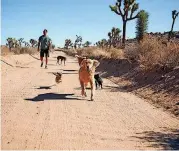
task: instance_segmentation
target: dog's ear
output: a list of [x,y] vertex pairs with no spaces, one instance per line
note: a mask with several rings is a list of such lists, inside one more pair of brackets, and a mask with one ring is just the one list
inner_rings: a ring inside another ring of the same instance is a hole
[[62,76],[62,73],[61,72],[57,72],[57,75]]
[[54,74],[56,77],[57,73],[56,73],[51,73]]
[[81,63],[80,62],[80,67],[83,67],[86,63],[86,59],[83,59]]
[[95,68],[99,66],[100,64],[100,62],[96,60],[93,60],[93,65]]

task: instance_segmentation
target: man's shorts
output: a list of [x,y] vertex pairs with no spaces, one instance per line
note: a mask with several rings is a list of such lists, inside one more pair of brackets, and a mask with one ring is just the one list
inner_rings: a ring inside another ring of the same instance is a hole
[[40,57],[44,57],[44,53],[45,55],[45,57],[49,57],[49,50],[47,49],[48,50],[43,50],[41,49],[40,53]]

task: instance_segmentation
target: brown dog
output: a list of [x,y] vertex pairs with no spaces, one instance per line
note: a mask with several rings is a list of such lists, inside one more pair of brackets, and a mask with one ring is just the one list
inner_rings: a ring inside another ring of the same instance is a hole
[[56,65],[58,63],[59,65],[59,60],[61,60],[61,65],[63,60],[64,61],[64,65],[65,65],[66,57],[62,56],[58,56],[57,58],[57,62]]
[[62,73],[56,72],[58,73],[52,73],[56,76],[55,80],[58,85],[61,81],[62,83]]
[[82,56],[75,55],[75,57],[78,59],[79,67],[81,63],[85,58],[86,60],[86,57],[82,57]]
[[94,90],[95,81],[94,76],[96,67],[99,66],[100,63],[98,62],[100,61],[88,59],[83,59],[80,65],[79,74],[79,79],[82,91],[81,92],[82,96],[87,96],[86,93],[86,87],[88,83],[90,83],[91,89],[91,101],[95,100],[94,99],[94,94],[95,88]]

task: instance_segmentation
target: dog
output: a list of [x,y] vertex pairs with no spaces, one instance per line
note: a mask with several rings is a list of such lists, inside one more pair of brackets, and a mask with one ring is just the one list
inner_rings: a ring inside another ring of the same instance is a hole
[[56,72],[58,73],[52,73],[56,76],[55,81],[58,85],[61,81],[62,83],[62,73]]
[[81,63],[84,59],[88,59],[86,57],[82,57],[82,56],[75,55],[75,57],[78,59],[79,67]]
[[66,57],[62,56],[57,56],[57,61],[56,65],[58,63],[59,65],[59,60],[61,60],[61,65],[63,60],[64,61],[64,65],[65,65],[66,59]]
[[98,86],[102,88],[100,89],[103,89],[103,81],[99,74],[96,74],[94,75],[96,88],[97,90]]
[[87,97],[86,91],[86,87],[88,83],[90,83],[91,89],[91,101],[94,101],[94,94],[95,90],[94,88],[95,78],[94,80],[95,69],[99,66],[100,62],[96,60],[87,59],[83,59],[80,65],[79,74],[79,79],[81,87],[81,95]]

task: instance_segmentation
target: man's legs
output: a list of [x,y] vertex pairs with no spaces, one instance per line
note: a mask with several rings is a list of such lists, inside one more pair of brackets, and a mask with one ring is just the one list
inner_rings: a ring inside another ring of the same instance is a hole
[[45,52],[46,64],[45,68],[47,68],[48,60],[49,55],[49,51],[47,49]]
[[46,55],[46,64],[45,68],[47,68],[48,58]]
[[40,53],[41,67],[43,66],[43,63],[44,51],[41,50]]

